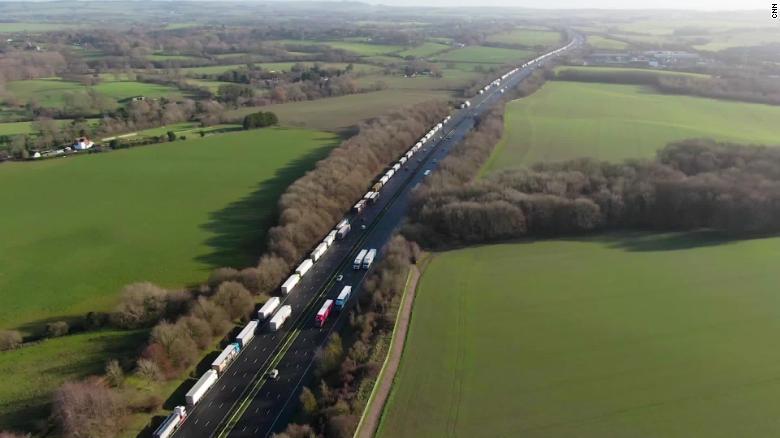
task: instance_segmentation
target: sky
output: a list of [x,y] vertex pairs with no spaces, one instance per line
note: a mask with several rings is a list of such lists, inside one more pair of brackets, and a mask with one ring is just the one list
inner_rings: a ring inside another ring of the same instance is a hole
[[683,9],[706,10],[733,10],[756,9],[769,9],[771,5],[770,1],[758,0],[658,0],[648,1],[636,0],[630,1],[622,0],[363,0],[369,3],[378,3],[395,6],[489,6],[520,7],[546,9],[580,9],[585,8],[608,9]]

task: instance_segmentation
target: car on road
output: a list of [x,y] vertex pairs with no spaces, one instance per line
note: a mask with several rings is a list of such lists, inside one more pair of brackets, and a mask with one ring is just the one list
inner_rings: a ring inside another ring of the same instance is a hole
[[361,224],[361,229],[364,230],[366,229],[366,225],[364,223],[362,226]]
[[269,378],[274,380],[278,379],[279,372],[278,369],[272,369],[268,374],[268,376]]
[[337,276],[336,280],[337,282],[341,282],[343,279],[343,274],[341,274]]
[[424,172],[424,176],[428,176],[431,172],[431,170],[429,169]]

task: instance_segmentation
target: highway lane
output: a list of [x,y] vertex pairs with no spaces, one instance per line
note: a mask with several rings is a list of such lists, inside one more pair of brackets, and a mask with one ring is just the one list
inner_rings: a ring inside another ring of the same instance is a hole
[[[332,275],[323,291],[303,316],[300,327],[280,351],[262,368],[264,372],[274,368],[279,370],[279,378],[275,380],[262,376],[255,386],[251,399],[246,399],[219,429],[220,436],[239,437],[264,437],[284,429],[295,409],[297,396],[313,370],[317,350],[325,345],[329,335],[345,321],[359,291],[359,286],[368,274],[366,270],[353,271],[349,257]],[[361,234],[362,243],[349,252],[350,259],[362,248],[376,248],[380,251],[401,223],[406,212],[413,189],[424,179],[426,170],[433,170],[455,144],[461,141],[474,126],[474,119],[486,111],[501,98],[500,88],[515,87],[532,73],[534,66],[521,70],[484,94],[472,99],[472,106],[456,113],[439,136],[425,146],[425,150],[415,155],[402,170],[402,174],[391,179],[394,186],[390,187],[392,199],[385,199],[383,204],[370,207],[368,212],[376,221]],[[353,296],[344,311],[332,314],[322,329],[313,324],[314,315],[326,298],[335,298],[343,285],[353,285]],[[339,274],[344,276],[342,283],[331,280]],[[575,46],[581,43],[581,38],[574,36]],[[388,197],[384,188],[382,196]]]

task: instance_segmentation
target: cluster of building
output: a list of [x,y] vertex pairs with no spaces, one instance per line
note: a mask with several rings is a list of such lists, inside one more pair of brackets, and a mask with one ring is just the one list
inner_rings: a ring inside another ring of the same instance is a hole
[[80,138],[76,139],[72,145],[60,149],[56,149],[41,151],[37,151],[33,153],[32,158],[37,159],[55,157],[88,150],[94,147],[95,143],[85,136]]
[[585,59],[585,65],[606,65],[629,66],[657,68],[674,67],[690,67],[704,64],[705,60],[697,53],[682,51],[644,51],[640,52],[598,52],[588,55]]

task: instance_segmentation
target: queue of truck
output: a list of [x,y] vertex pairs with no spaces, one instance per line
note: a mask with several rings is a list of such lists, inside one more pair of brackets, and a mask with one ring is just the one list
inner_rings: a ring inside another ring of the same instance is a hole
[[[260,323],[268,320],[269,331],[277,331],[292,314],[292,307],[288,305],[281,305],[282,301],[279,297],[272,297],[257,311],[257,318],[249,322],[237,335],[235,341],[226,346],[217,358],[212,363],[210,367],[184,396],[189,409],[194,407],[225,372],[231,364],[253,339]],[[427,142],[443,129],[444,125],[450,121],[452,116],[448,116],[432,128],[412,146],[375,181],[371,188],[355,205],[351,211],[356,215],[360,215],[370,203],[376,202],[380,191]],[[337,240],[344,239],[351,230],[350,220],[344,217],[311,252],[310,257],[301,262],[280,287],[281,296],[289,295],[302,278]],[[333,309],[340,311],[344,309],[352,294],[352,286],[344,286],[335,300],[327,298],[315,316],[315,323],[320,327],[324,326]],[[187,407],[177,406],[174,410],[154,432],[154,438],[168,438],[177,430],[187,417]],[[523,68],[530,66],[569,48],[575,41],[571,41],[567,46],[541,56],[509,71],[480,90],[480,95]],[[377,255],[377,249],[361,249],[352,265],[355,270],[370,269]],[[468,100],[460,104],[460,108],[469,108],[471,104]]]

